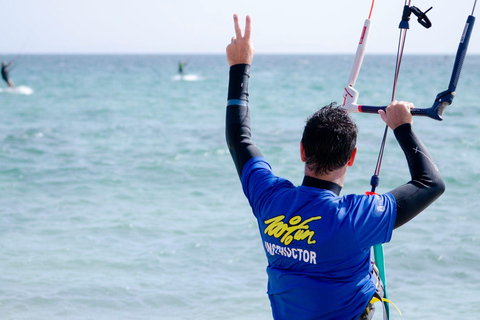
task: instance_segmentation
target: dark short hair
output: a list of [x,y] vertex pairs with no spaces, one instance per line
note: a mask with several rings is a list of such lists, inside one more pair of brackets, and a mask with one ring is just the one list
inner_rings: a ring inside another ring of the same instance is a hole
[[353,119],[347,113],[345,109],[339,107],[334,103],[332,103],[320,109],[307,119],[302,138],[302,142],[305,150],[306,162],[307,167],[315,172],[315,174],[325,174],[342,167],[347,164],[355,148],[358,129]]

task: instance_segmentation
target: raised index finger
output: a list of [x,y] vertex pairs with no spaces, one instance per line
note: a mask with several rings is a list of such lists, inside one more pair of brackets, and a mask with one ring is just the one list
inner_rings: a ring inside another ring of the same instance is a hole
[[238,15],[236,14],[235,13],[233,17],[234,19],[234,25],[236,36],[237,40],[238,39],[242,38],[241,30],[239,22]]
[[251,35],[251,18],[248,14],[246,17],[245,31],[244,34],[244,38],[247,40],[249,40]]

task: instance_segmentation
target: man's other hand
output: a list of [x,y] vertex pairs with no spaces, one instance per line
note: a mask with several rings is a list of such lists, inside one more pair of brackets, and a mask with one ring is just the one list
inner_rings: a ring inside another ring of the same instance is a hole
[[238,14],[233,15],[234,20],[235,36],[231,38],[231,43],[227,46],[226,51],[229,67],[238,64],[246,64],[251,65],[255,51],[251,39],[251,18],[247,14],[244,34],[242,37],[242,31],[239,23]]

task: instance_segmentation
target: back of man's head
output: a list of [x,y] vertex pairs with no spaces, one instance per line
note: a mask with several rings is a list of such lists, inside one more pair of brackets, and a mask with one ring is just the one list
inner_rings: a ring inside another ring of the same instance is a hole
[[307,119],[303,134],[302,141],[305,150],[306,162],[307,167],[318,175],[322,175],[345,166],[348,162],[356,145],[356,139],[358,130],[356,124],[343,108],[338,107],[333,103],[322,108]]

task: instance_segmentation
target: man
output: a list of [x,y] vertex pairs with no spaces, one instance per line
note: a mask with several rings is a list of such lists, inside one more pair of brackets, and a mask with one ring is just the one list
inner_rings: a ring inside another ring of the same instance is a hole
[[179,73],[182,77],[184,74],[184,68],[186,64],[182,61],[180,61],[179,64]]
[[385,112],[380,111],[381,117],[394,132],[398,143],[405,153],[411,176],[411,181],[385,194],[379,195],[355,195],[339,196],[348,168],[353,165],[357,151],[356,144],[357,126],[344,109],[330,105],[318,111],[307,121],[300,145],[300,156],[305,165],[305,175],[302,185],[297,187],[287,180],[274,175],[271,168],[251,139],[248,88],[249,70],[255,52],[251,40],[251,19],[247,15],[244,36],[239,25],[238,16],[234,15],[235,35],[226,49],[230,70],[226,123],[227,142],[244,190],[258,223],[268,261],[268,293],[274,318],[278,320],[337,319],[364,319],[373,317],[373,312],[366,316],[366,309],[376,290],[376,278],[370,260],[370,246],[390,241],[393,229],[399,227],[413,218],[439,197],[444,191],[444,183],[428,151],[412,129],[411,103],[393,101]]
[[11,67],[9,70],[9,68],[13,63],[13,61],[12,61],[7,64],[3,61],[2,62],[1,73],[3,80],[7,83],[8,87],[13,88],[14,88],[14,84],[13,83],[9,77],[9,72],[11,71]]

